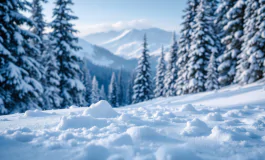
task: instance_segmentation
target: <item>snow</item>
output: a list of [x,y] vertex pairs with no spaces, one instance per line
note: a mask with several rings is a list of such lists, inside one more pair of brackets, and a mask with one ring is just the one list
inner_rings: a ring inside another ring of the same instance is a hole
[[247,159],[263,160],[265,156],[265,97],[264,82],[257,82],[250,85],[241,86],[235,85],[227,87],[214,91],[168,98],[160,98],[120,108],[113,108],[105,101],[101,101],[88,107],[77,107],[73,106],[68,109],[43,111],[37,110],[30,110],[22,114],[15,114],[0,116],[0,160],[14,160],[18,158],[22,160],[35,159],[41,160],[48,159],[72,159],[81,160],[85,159],[98,160],[171,160],[179,159],[196,160],[204,159],[207,160],[232,159],[249,160]]

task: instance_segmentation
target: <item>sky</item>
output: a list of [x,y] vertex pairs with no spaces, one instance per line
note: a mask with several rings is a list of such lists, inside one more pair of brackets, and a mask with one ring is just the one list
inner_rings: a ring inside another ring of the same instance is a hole
[[[186,6],[186,0],[73,0],[74,4],[72,7],[74,14],[80,18],[72,23],[76,24],[75,28],[79,30],[79,36],[84,36],[88,34],[99,32],[106,32],[111,30],[115,30],[132,29],[132,28],[139,29],[154,27],[157,27],[166,30],[171,31],[175,30],[175,31],[179,32],[182,21],[183,10]],[[49,3],[44,5],[44,13],[48,22],[52,20],[52,11],[54,7],[54,0],[49,0]]]

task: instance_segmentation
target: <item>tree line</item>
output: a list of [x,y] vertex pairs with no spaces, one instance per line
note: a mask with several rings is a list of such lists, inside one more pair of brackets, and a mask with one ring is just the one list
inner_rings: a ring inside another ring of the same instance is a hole
[[168,63],[165,62],[163,46],[161,50],[161,55],[158,62],[155,79],[155,84],[153,87],[150,82],[152,81],[148,58],[146,37],[144,38],[143,51],[136,71],[137,75],[134,81],[133,90],[133,99],[132,103],[142,102],[157,97],[168,97],[214,90],[233,84],[239,84],[243,85],[255,82],[264,78],[265,68],[265,1],[261,0],[188,0],[186,9],[184,11],[181,35],[177,42],[174,33]]

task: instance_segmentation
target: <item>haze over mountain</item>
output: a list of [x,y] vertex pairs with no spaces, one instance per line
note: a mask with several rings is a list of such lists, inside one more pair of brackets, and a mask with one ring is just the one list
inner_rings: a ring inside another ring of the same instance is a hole
[[82,47],[83,48],[79,51],[77,53],[79,57],[84,58],[89,61],[96,65],[107,67],[115,69],[119,69],[122,68],[126,70],[131,70],[135,68],[137,64],[137,60],[136,59],[132,59],[128,60],[113,54],[108,50],[99,46],[95,45],[92,44],[80,38],[79,37],[78,46]]
[[145,33],[147,35],[148,43],[148,47],[151,56],[156,56],[160,54],[160,49],[162,45],[166,48],[166,52],[167,51],[171,43],[172,36],[172,32],[167,31],[157,28],[150,28],[148,29],[131,29],[119,31],[102,32],[98,33],[90,34],[82,38],[86,40],[86,41],[96,45],[101,46],[109,50],[114,54],[122,57],[126,59],[130,59],[137,58],[140,56],[142,49],[143,37]]

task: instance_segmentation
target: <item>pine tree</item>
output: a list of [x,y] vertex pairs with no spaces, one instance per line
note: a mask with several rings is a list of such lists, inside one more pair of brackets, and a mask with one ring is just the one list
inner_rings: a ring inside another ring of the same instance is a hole
[[85,90],[83,94],[84,94],[85,103],[87,103],[84,105],[89,106],[90,106],[92,102],[91,101],[91,97],[92,83],[92,79],[89,71],[87,65],[86,61],[84,59],[84,63],[82,69],[82,82],[84,85],[85,86]]
[[176,39],[176,35],[174,31],[173,34],[173,40],[169,57],[169,59],[166,71],[164,82],[164,96],[168,97],[171,96],[175,96],[177,93],[177,88],[178,86],[176,84],[178,77],[178,70],[179,70],[177,65],[178,57],[178,45]]
[[[59,69],[56,57],[54,52],[52,48],[46,47],[45,48],[44,52],[43,50],[43,55],[42,59],[44,67],[44,72],[45,74],[43,75],[42,82],[44,88],[44,92],[42,95],[43,100],[42,102],[43,104],[42,105],[43,109],[61,108],[62,99],[60,96],[60,88],[59,90],[60,82],[60,76],[58,75],[58,71]],[[46,40],[44,40],[46,45],[49,46],[50,46],[50,42]],[[52,37],[48,36],[50,40]]]
[[106,97],[104,85],[101,85],[100,94],[100,100],[106,100]]
[[40,38],[30,31],[24,29],[25,27],[29,27],[33,26],[33,22],[28,18],[22,15],[21,11],[27,11],[27,6],[28,2],[19,0],[5,0],[0,3],[0,15],[1,19],[0,28],[0,100],[0,111],[3,111],[0,114],[5,114],[12,111],[14,112],[19,111],[21,112],[33,108],[39,108],[39,98],[43,91],[42,85],[39,82],[42,75],[39,69],[41,65],[34,58],[39,54],[39,50],[31,44],[32,41],[36,41]]
[[60,82],[60,89],[61,93],[60,94],[63,99],[62,103],[62,107],[66,107],[72,105],[81,105],[83,101],[83,93],[85,88],[79,77],[80,73],[80,68],[78,64],[80,60],[77,57],[74,52],[79,51],[80,47],[76,46],[76,42],[79,40],[73,35],[78,31],[73,28],[73,24],[70,23],[71,20],[75,20],[78,18],[70,14],[72,11],[69,6],[73,4],[72,0],[56,0],[56,6],[53,12],[54,19],[51,24],[51,27],[53,30],[51,34],[53,38],[53,46],[56,53],[57,60],[59,64],[59,74],[61,79]]
[[98,82],[95,76],[94,75],[92,82],[91,98],[91,103],[97,103],[98,102],[100,97],[99,96],[99,91]]
[[149,59],[149,56],[147,46],[147,42],[146,35],[144,35],[144,39],[143,48],[142,54],[138,62],[138,65],[136,71],[136,77],[134,82],[133,93],[133,103],[137,103],[145,101],[152,99],[152,90],[151,75]]
[[264,24],[265,18],[265,1],[263,0],[259,0],[259,3],[260,7],[258,11],[258,32],[256,34],[260,43],[259,49],[259,53],[256,58],[258,59],[259,65],[260,66],[262,71],[263,71],[263,77],[265,77],[265,22]]
[[130,79],[129,78],[128,83],[126,95],[126,104],[132,104],[133,91],[134,81],[136,76],[136,72],[134,70],[131,74]]
[[209,63],[207,69],[207,74],[205,86],[206,90],[209,91],[219,89],[218,76],[217,67],[215,54],[214,51],[211,55]]
[[118,101],[117,94],[117,85],[115,75],[115,74],[113,71],[111,81],[109,85],[109,90],[108,95],[109,103],[113,106],[111,107],[116,107],[118,106],[118,102],[117,99]]
[[224,33],[225,35],[221,42],[222,42],[222,44],[226,46],[226,47],[223,54],[219,57],[220,63],[219,68],[218,66],[219,76],[218,80],[221,85],[224,86],[231,84],[234,80],[234,79],[236,72],[236,68],[237,58],[240,53],[241,48],[242,44],[243,26],[244,22],[244,15],[245,5],[244,0],[232,0],[227,3],[227,4],[229,8],[230,8],[226,14],[227,21],[225,21],[224,28]]
[[258,11],[260,6],[259,4],[259,0],[247,0],[246,2],[246,6],[244,18],[244,32],[243,39],[242,52],[238,57],[238,63],[236,75],[235,80],[236,84],[238,82],[241,84],[246,84],[254,82],[262,78],[263,76],[262,66],[264,54],[260,49],[259,35],[258,32],[259,31],[258,26]]
[[207,70],[206,69],[208,65],[209,59],[211,54],[216,54],[218,53],[218,49],[215,42],[216,37],[215,37],[213,24],[213,20],[211,16],[211,12],[209,9],[211,4],[206,1],[208,0],[201,0],[199,7],[197,8],[197,12],[198,12],[195,18],[195,23],[193,27],[194,31],[194,33],[192,37],[192,40],[191,51],[189,55],[188,66],[188,71],[187,76],[189,81],[188,85],[188,89],[189,93],[196,93],[200,92],[205,91],[205,87],[204,85],[206,81]]
[[117,94],[118,102],[118,106],[123,106],[124,104],[124,86],[123,82],[124,84],[122,77],[122,70],[121,68],[118,75],[117,88]]
[[183,16],[184,20],[184,21],[182,24],[182,29],[180,33],[179,45],[178,56],[178,60],[177,64],[179,69],[178,75],[177,86],[178,84],[177,93],[179,95],[188,93],[187,92],[187,67],[188,55],[190,51],[190,48],[192,39],[191,37],[193,33],[194,32],[192,28],[197,11],[197,8],[199,4],[199,0],[188,0],[187,4],[187,8],[184,11],[185,15]]
[[164,50],[162,45],[161,51],[161,55],[158,62],[157,68],[155,82],[156,80],[156,87],[154,92],[154,96],[157,97],[165,96],[164,95],[164,79],[166,70],[166,66],[164,58]]

